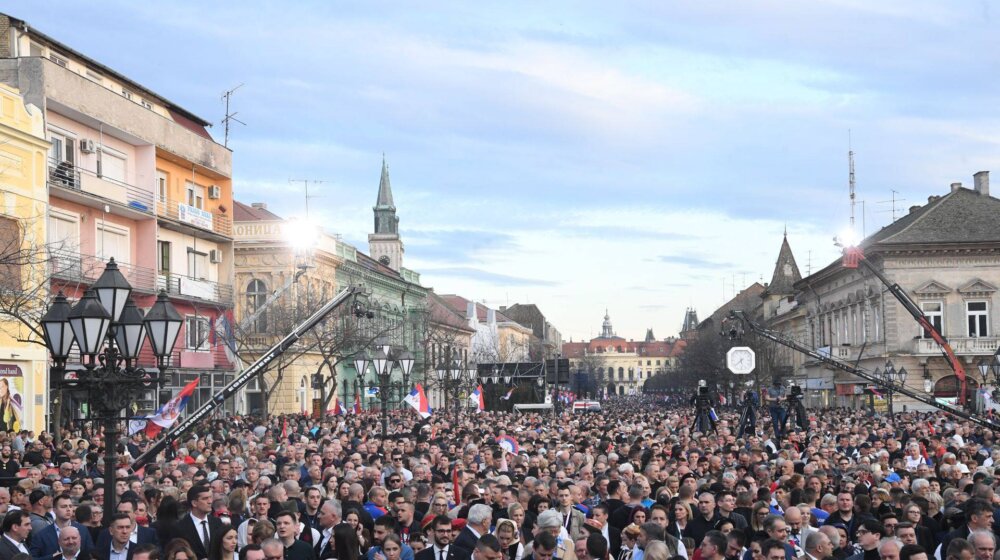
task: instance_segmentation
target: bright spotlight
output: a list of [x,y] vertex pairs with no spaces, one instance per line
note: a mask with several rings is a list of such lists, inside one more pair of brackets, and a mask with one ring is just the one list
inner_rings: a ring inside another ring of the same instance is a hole
[[846,228],[833,238],[836,246],[845,248],[849,247],[853,247],[858,244],[859,240],[855,232],[851,228]]
[[318,242],[320,234],[319,227],[311,221],[304,219],[295,219],[285,223],[284,234],[285,241],[297,251],[304,251],[314,248]]

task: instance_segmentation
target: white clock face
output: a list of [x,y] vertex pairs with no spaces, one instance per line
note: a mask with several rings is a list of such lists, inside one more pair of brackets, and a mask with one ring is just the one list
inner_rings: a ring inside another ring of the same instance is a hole
[[755,364],[755,355],[752,349],[745,347],[733,347],[727,354],[727,367],[735,374],[748,374],[753,371]]

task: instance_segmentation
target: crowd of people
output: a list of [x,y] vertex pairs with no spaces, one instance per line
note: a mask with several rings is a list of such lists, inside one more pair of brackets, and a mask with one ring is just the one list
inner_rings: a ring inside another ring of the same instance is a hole
[[458,418],[437,413],[424,420],[409,410],[393,411],[388,434],[382,434],[377,413],[329,417],[283,416],[264,419],[236,415],[207,421],[178,441],[161,459],[133,472],[130,461],[150,445],[141,432],[118,442],[122,460],[113,497],[104,493],[103,435],[87,426],[58,434],[10,433],[0,439],[0,560],[29,558],[135,560],[321,560],[823,560],[996,560],[996,532],[1000,527],[1000,500],[995,493],[1000,449],[994,433],[937,412],[906,412],[890,418],[846,409],[808,410],[806,430],[796,425],[778,440],[765,409],[751,431],[738,435],[739,407],[713,411],[717,418],[708,432],[695,431],[696,408],[684,401],[640,396],[608,400],[600,411],[558,414],[470,412]]

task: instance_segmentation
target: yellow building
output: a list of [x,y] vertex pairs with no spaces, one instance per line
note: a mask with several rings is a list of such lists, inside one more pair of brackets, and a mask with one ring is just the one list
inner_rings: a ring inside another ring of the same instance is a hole
[[[0,205],[0,298],[24,297],[24,287],[47,285],[42,280],[47,273],[46,230],[47,211],[46,160],[49,144],[45,139],[45,128],[42,110],[32,105],[26,105],[18,89],[0,84]],[[47,389],[47,351],[41,341],[38,320],[44,312],[48,294],[39,294],[38,298],[21,301],[30,305],[22,312],[23,322],[8,316],[0,316],[0,379],[5,379],[7,383],[0,383],[0,431],[21,428],[37,431],[44,430],[48,399]],[[16,405],[8,408],[4,405],[5,395],[10,395]]]

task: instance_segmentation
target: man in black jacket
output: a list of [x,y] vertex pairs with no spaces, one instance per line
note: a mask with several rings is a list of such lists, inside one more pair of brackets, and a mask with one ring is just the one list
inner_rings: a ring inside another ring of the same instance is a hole
[[188,542],[197,558],[207,558],[209,545],[213,536],[224,529],[222,522],[216,517],[211,515],[212,509],[212,492],[208,486],[192,486],[186,495],[189,506],[189,513],[176,522],[169,532],[172,538],[181,538]]
[[452,545],[451,540],[452,526],[451,519],[445,515],[438,515],[432,522],[432,536],[431,545],[417,553],[414,560],[469,560],[469,555],[464,551]]
[[[313,548],[305,542],[296,538],[296,534],[298,529],[298,521],[295,515],[289,511],[282,511],[275,517],[276,537],[279,543],[283,546],[285,559],[295,560],[316,560],[316,554]],[[263,544],[268,556],[272,556],[268,548],[267,540]]]

